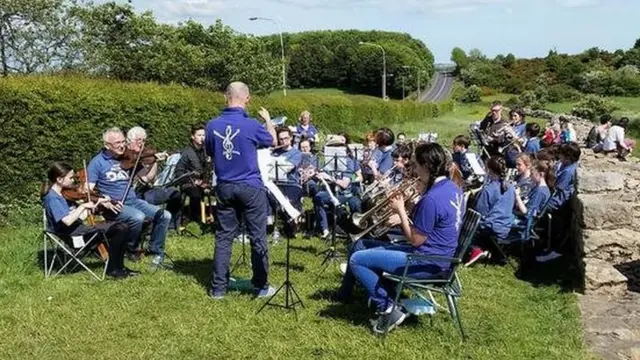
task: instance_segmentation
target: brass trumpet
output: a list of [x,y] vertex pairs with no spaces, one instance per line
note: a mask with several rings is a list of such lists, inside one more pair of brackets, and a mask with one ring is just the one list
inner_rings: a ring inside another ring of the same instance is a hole
[[420,179],[416,177],[405,179],[393,188],[382,201],[380,201],[370,209],[364,213],[357,213],[353,215],[352,220],[355,226],[364,229],[359,233],[350,235],[351,240],[355,242],[370,232],[373,237],[380,237],[390,230],[390,226],[386,225],[387,221],[394,213],[389,207],[389,203],[391,199],[399,194],[404,195],[405,204],[408,206],[419,198],[421,194],[419,188]]

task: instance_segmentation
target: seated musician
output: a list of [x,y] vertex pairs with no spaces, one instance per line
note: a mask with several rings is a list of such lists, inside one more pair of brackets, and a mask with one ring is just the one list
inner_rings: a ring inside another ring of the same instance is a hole
[[[181,191],[189,197],[189,220],[200,222],[202,227],[204,219],[196,220],[200,213],[200,209],[201,203],[205,195],[205,190],[208,186],[208,180],[211,176],[211,172],[206,171],[209,163],[203,146],[205,138],[205,128],[203,124],[196,124],[191,127],[191,140],[189,146],[182,150],[180,159],[176,165],[174,178],[177,178],[191,172],[195,173],[190,181],[186,181],[180,185]],[[183,217],[182,226],[187,223]]]
[[401,132],[397,134],[396,140],[396,144],[399,145],[404,144],[406,140],[406,134],[403,132]]
[[[515,188],[506,179],[506,175],[507,168],[504,158],[496,156],[491,156],[487,162],[488,178],[488,182],[483,188],[477,198],[475,208],[482,216],[470,254],[469,259],[465,266],[469,266],[481,259],[494,255],[488,250],[492,244],[489,238],[494,238],[498,242],[504,241],[507,237],[510,231],[514,216],[513,211],[515,203]],[[496,255],[493,260],[503,265],[507,260],[500,257]]]
[[[353,195],[352,188],[352,181],[357,175],[359,168],[357,161],[354,157],[348,155],[346,158],[337,160],[344,166],[343,172],[336,169],[331,174],[321,173],[317,175],[325,180],[319,191],[313,199],[316,222],[322,238],[327,238],[329,234],[328,225],[328,221],[325,206],[332,206],[334,211],[338,210],[333,204],[332,199],[332,195],[338,200],[339,205],[347,203],[352,213],[361,211],[360,206],[361,206],[360,199]],[[346,138],[337,135],[334,139],[333,146],[341,146],[346,147]],[[329,187],[323,189],[325,182]],[[335,191],[330,188],[335,184]],[[347,147],[347,154],[351,153]]]
[[301,152],[301,160],[300,164],[301,180],[304,195],[313,198],[318,191],[318,185],[317,180],[314,179],[313,175],[319,171],[319,164],[318,159],[311,151],[311,145],[309,139],[304,139],[300,141],[299,147]]
[[453,150],[452,159],[459,169],[462,175],[463,180],[467,186],[472,186],[481,184],[484,180],[482,174],[476,174],[470,162],[475,159],[481,167],[483,163],[478,155],[469,150],[470,142],[469,138],[464,135],[459,135],[454,138],[452,146]]
[[[155,181],[158,173],[158,168],[156,159],[162,160],[166,160],[167,154],[163,152],[154,154],[151,164],[145,164],[141,161],[138,168],[135,172],[135,177],[140,180],[140,185],[136,186],[135,190],[139,198],[143,199],[149,203],[155,205],[161,205],[166,204],[166,209],[172,215],[172,219],[177,219],[180,211],[181,204],[180,193],[176,189],[169,187],[152,187]],[[128,149],[136,154],[142,151],[147,139],[147,134],[145,129],[136,125],[130,129],[127,134]],[[169,228],[175,228],[175,223],[170,221]]]
[[549,201],[549,208],[553,213],[553,218],[552,228],[553,240],[561,239],[558,241],[552,241],[552,249],[547,249],[549,253],[536,257],[536,260],[540,262],[546,262],[560,257],[563,251],[565,251],[564,247],[568,238],[567,231],[572,225],[572,208],[570,200],[575,193],[577,176],[578,161],[581,154],[580,146],[576,143],[561,144],[558,150],[558,154],[559,160],[555,170],[555,176],[556,178],[554,191]]
[[553,188],[555,181],[555,175],[553,165],[546,161],[535,161],[530,168],[530,174],[532,182],[532,187],[526,195],[516,191],[516,220],[513,227],[519,233],[518,239],[524,240],[527,234],[523,233],[526,231],[526,218],[538,216],[549,199],[551,195],[550,188]]
[[594,150],[594,152],[598,152],[602,151],[602,145],[606,136],[607,138],[608,131],[612,124],[611,121],[611,116],[607,114],[600,116],[600,125],[595,125],[591,128],[589,133],[585,141],[585,146],[590,149]]
[[311,146],[311,150],[314,151],[315,149],[315,145],[318,141],[318,131],[314,125],[310,124],[312,117],[309,111],[305,110],[300,115],[298,124],[296,130],[298,142],[299,147],[299,142],[303,139],[309,140]]
[[513,132],[509,125],[502,117],[502,104],[499,100],[492,103],[490,114],[481,124],[480,126],[487,143],[488,143],[487,150],[490,156],[497,155],[501,155],[500,151],[500,147],[507,145],[510,141],[515,140],[510,138]]
[[526,128],[525,117],[524,110],[520,108],[515,108],[509,112],[511,123],[512,128],[513,128],[516,135],[520,138],[524,137]]
[[371,132],[366,134],[365,138],[364,151],[362,158],[362,164],[363,184],[367,185],[372,183],[374,180],[373,171],[368,165],[371,159],[373,159],[373,155],[377,147],[375,133]]
[[[46,173],[50,184],[43,194],[42,200],[49,226],[47,230],[59,235],[74,236],[82,236],[87,242],[98,232],[103,232],[108,241],[109,262],[105,274],[115,279],[120,279],[140,274],[124,266],[124,254],[126,235],[129,230],[126,224],[119,222],[106,222],[88,226],[83,223],[89,212],[101,205],[110,210],[113,206],[108,198],[101,198],[96,202],[88,201],[72,208],[67,200],[63,197],[64,191],[74,188],[74,171],[69,164],[61,162],[54,162]],[[96,240],[103,240],[99,235]]]
[[[282,165],[275,164],[277,167],[275,171],[278,178],[275,182],[285,196],[290,202],[293,207],[302,212],[302,200],[303,192],[300,177],[299,167],[302,159],[302,153],[296,148],[292,146],[293,138],[291,130],[287,127],[280,127],[276,129],[276,134],[279,148],[275,149],[272,153],[273,156],[283,156],[287,162],[294,166],[288,170]],[[286,236],[291,237],[295,236],[295,225],[291,222],[286,222],[284,228]],[[277,202],[274,197],[269,194],[269,202],[272,212],[277,206]],[[286,180],[279,180],[281,177],[280,172],[286,172]],[[278,237],[274,231],[274,241]]]
[[120,160],[125,153],[126,143],[124,135],[119,128],[110,128],[103,134],[104,148],[88,163],[87,178],[90,190],[96,189],[100,193],[107,196],[121,204],[121,209],[111,209],[112,213],[106,213],[105,216],[126,223],[129,227],[126,249],[132,254],[132,260],[137,260],[137,249],[140,243],[142,230],[144,222],[147,218],[152,220],[152,228],[148,251],[153,254],[152,266],[156,268],[164,266],[165,253],[164,248],[171,216],[169,212],[138,198],[134,191],[130,190],[130,180],[131,174],[121,166]]
[[392,154],[394,169],[390,176],[392,186],[400,183],[406,175],[407,167],[411,159],[412,155],[412,147],[408,144],[400,144],[393,150]]
[[[376,240],[360,240],[354,243],[344,278],[335,299],[346,302],[350,297],[356,280],[363,286],[379,317],[373,326],[374,332],[382,332],[387,325],[390,330],[399,325],[407,315],[398,307],[392,310],[393,298],[384,286],[380,286],[381,276],[383,272],[399,275],[403,273],[408,254],[419,254],[452,257],[456,250],[465,206],[461,188],[447,178],[449,173],[448,155],[438,143],[419,144],[414,151],[415,169],[424,187],[423,194],[409,216],[403,196],[392,198],[389,205],[396,214],[389,220],[389,225],[399,225],[410,245],[394,245]],[[407,274],[415,278],[435,278],[446,275],[450,268],[450,261],[421,260],[409,268]]]
[[373,151],[372,158],[367,165],[368,165],[371,170],[375,179],[381,179],[393,166],[393,160],[392,156],[393,146],[395,139],[393,131],[387,128],[380,128],[375,135],[377,149]]
[[515,178],[515,183],[516,193],[523,197],[526,203],[528,199],[528,195],[533,187],[533,181],[531,177],[531,173],[532,161],[531,157],[527,153],[522,153],[517,157],[516,162],[516,166],[517,174]]
[[525,139],[524,152],[529,154],[535,157],[537,153],[541,150],[539,135],[540,131],[540,127],[537,123],[531,122],[526,124],[525,131]]

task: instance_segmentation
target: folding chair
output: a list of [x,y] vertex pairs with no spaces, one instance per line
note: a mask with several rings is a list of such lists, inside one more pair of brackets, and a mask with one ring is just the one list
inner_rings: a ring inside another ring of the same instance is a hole
[[[75,265],[71,268],[72,272],[77,266],[81,266],[91,274],[96,280],[100,281],[104,279],[109,261],[108,255],[103,259],[104,265],[100,276],[90,269],[83,261],[84,258],[92,253],[96,244],[102,243],[108,247],[108,242],[103,231],[99,231],[92,235],[91,239],[85,240],[82,236],[72,237],[68,235],[58,234],[49,230],[49,228],[45,210],[43,210],[43,246],[44,272],[45,278],[53,278],[62,272],[75,262]],[[61,267],[53,274],[53,268],[56,261]],[[52,254],[49,258],[49,250],[52,250]]]
[[[447,302],[448,311],[460,333],[463,341],[467,340],[462,324],[457,303],[462,296],[462,285],[456,272],[458,266],[463,263],[463,258],[467,251],[475,235],[476,231],[481,219],[481,215],[474,210],[468,209],[465,214],[460,233],[458,243],[458,247],[453,257],[430,255],[409,254],[402,275],[387,274],[383,274],[384,278],[397,282],[396,289],[396,296],[394,300],[394,308],[400,304],[399,300],[403,289],[407,289],[414,295],[424,302],[430,302],[440,307],[435,301],[433,296],[433,292],[442,294],[446,298]],[[451,265],[450,270],[441,277],[432,279],[416,279],[407,274],[410,265],[411,265],[421,260],[449,261]],[[384,336],[388,333],[388,328],[385,328]]]

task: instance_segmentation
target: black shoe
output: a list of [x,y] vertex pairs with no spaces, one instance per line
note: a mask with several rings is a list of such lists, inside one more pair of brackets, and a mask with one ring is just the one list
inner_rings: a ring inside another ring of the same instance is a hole
[[123,271],[126,272],[128,276],[137,276],[141,274],[141,272],[130,269],[126,267],[124,267]]
[[106,275],[114,280],[119,280],[124,279],[130,276],[125,270],[118,269],[118,270],[109,271]]

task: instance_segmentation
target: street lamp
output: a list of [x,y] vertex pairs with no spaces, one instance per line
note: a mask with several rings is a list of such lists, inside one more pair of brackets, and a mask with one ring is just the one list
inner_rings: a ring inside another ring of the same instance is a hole
[[279,31],[281,48],[282,71],[282,79],[283,93],[286,97],[286,68],[284,48],[283,37],[281,28],[279,23],[275,20],[270,18],[262,17],[252,17],[248,20],[253,21],[259,20],[268,21],[274,23]]
[[[421,71],[418,67],[417,70],[417,85],[418,93],[417,100],[420,101],[421,90],[420,77]],[[402,68],[408,69],[417,68],[414,66],[408,66],[406,65]]]
[[382,86],[382,97],[384,101],[386,98],[386,54],[384,48],[380,45],[373,43],[360,41],[358,45],[369,45],[378,47],[382,50],[383,58],[383,65]]

